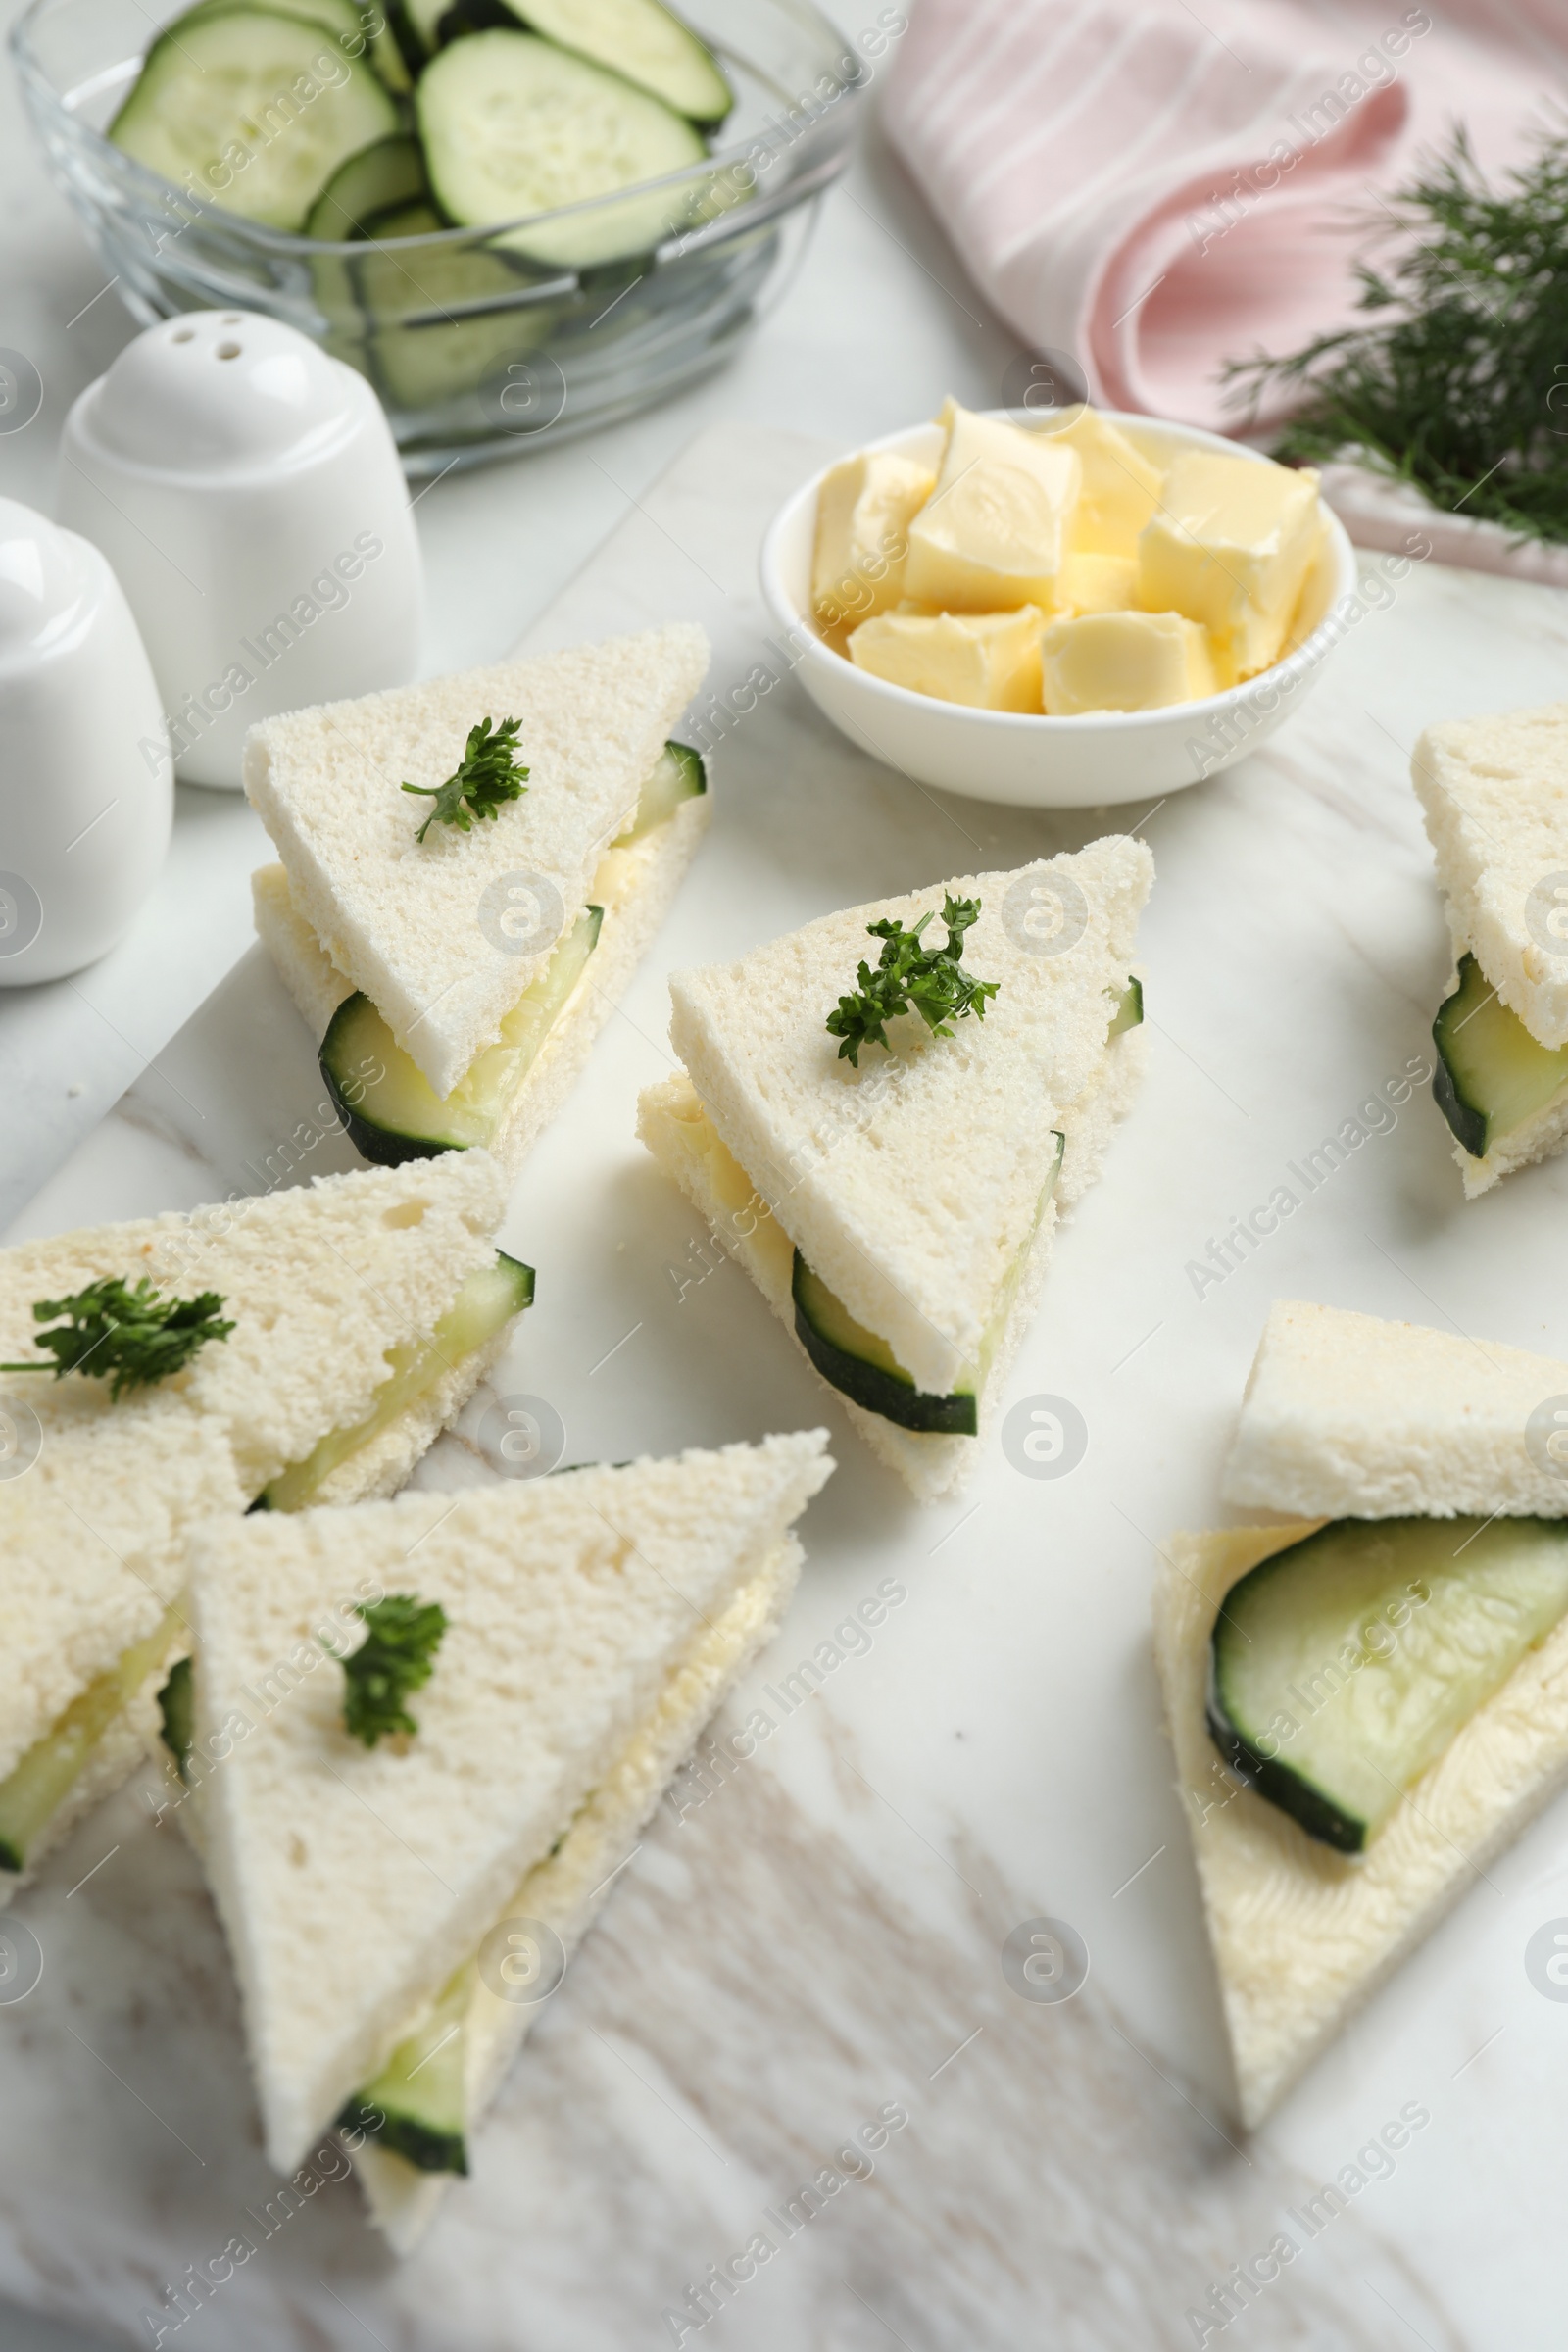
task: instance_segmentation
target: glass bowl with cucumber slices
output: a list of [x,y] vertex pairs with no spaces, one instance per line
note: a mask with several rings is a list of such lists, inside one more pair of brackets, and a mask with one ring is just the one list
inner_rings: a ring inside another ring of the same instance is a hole
[[12,37],[28,111],[50,161],[127,306],[144,324],[180,311],[243,307],[286,319],[368,375],[384,402],[410,471],[419,473],[562,438],[622,415],[710,369],[755,326],[804,247],[818,197],[844,166],[868,67],[807,0],[697,0],[677,15],[655,0],[201,0],[157,22],[141,0],[33,0]]

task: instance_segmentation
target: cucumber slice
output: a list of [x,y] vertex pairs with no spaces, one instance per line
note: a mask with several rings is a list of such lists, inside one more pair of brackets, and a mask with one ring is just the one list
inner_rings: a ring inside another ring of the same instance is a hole
[[560,46],[616,74],[705,129],[715,129],[735,106],[735,96],[714,55],[688,26],[656,0],[509,0],[514,13],[529,28]]
[[919,1391],[883,1338],[864,1327],[807,1265],[798,1248],[794,1252],[792,1282],[796,1332],[811,1360],[821,1375],[858,1405],[917,1433],[973,1436],[978,1432],[976,1392],[984,1386],[996,1348],[1007,1325],[1039,1227],[1053,1194],[1064,1156],[1065,1137],[1054,1130],[1054,1156],[1038,1200],[1033,1222],[1000,1288],[982,1340],[977,1377],[946,1396]]
[[1441,1006],[1432,1029],[1438,1056],[1433,1082],[1434,1095],[1461,1146],[1472,1156],[1483,1158],[1493,1144],[1545,1108],[1568,1084],[1568,1047],[1552,1050],[1539,1044],[1512,1010],[1502,1004],[1471,953],[1460,960],[1458,986]]
[[129,157],[172,182],[195,185],[229,211],[281,230],[302,230],[318,196],[347,158],[398,129],[395,102],[369,65],[347,58],[319,25],[265,9],[237,7],[203,19],[158,40],[106,135]]
[[1338,1520],[1266,1559],[1230,1589],[1213,1628],[1207,1723],[1213,1742],[1233,1768],[1313,1838],[1345,1853],[1360,1853],[1405,1792],[1568,1609],[1568,1523],[1557,1518]]
[[359,302],[370,332],[368,349],[377,385],[390,407],[419,411],[472,393],[535,348],[550,331],[555,313],[549,304],[519,304],[517,297],[527,281],[514,265],[493,251],[455,244],[409,248],[398,241],[443,229],[446,225],[426,202],[372,216],[366,227],[367,253],[353,265]]
[[706,795],[708,788],[707,769],[701,755],[689,746],[667,741],[658,762],[644,783],[631,825],[611,845],[617,849],[629,847],[668,820],[685,801]]
[[260,1507],[293,1512],[311,1505],[326,1476],[384,1430],[401,1412],[434,1387],[451,1364],[489,1344],[516,1314],[533,1304],[535,1281],[534,1269],[499,1250],[494,1264],[469,1275],[429,1341],[400,1343],[387,1351],[388,1376],[375,1395],[370,1412],[356,1424],[327,1433],[305,1460],[284,1470],[258,1498]]
[[649,252],[698,214],[705,183],[642,189],[619,203],[593,202],[683,171],[708,153],[701,135],[688,121],[630,83],[531,34],[496,28],[467,36],[439,51],[419,79],[414,99],[432,187],[443,210],[457,223],[477,227],[582,205],[583,217],[533,228],[525,221],[499,241],[538,262],[574,270]]
[[[269,11],[319,26],[339,39],[364,47],[368,34],[370,10],[362,11],[353,0],[266,0]],[[160,39],[184,31],[200,21],[256,6],[256,0],[197,0],[196,4],[161,30]]]
[[1145,1017],[1142,984],[1138,976],[1131,976],[1119,999],[1107,1034],[1107,1043],[1142,1023]]
[[85,1770],[100,1740],[161,1662],[183,1624],[176,1611],[170,1608],[151,1637],[125,1650],[116,1664],[92,1682],[24,1754],[0,1786],[0,1871],[21,1872],[38,1836]]
[[942,1396],[919,1391],[886,1342],[858,1321],[830,1289],[808,1268],[798,1248],[794,1252],[792,1286],[797,1335],[819,1373],[853,1401],[905,1428],[921,1433],[974,1436],[978,1429],[976,1397],[972,1386]]
[[176,1661],[159,1694],[162,1741],[175,1764],[182,1782],[188,1778],[188,1763],[194,1735],[193,1718],[192,1659],[188,1655]]
[[599,936],[604,910],[593,906],[584,910],[557,948],[543,973],[524,991],[503,1022],[500,1041],[480,1054],[451,1095],[443,1101],[395,1039],[371,1001],[360,993],[340,1004],[322,1043],[319,1065],[354,1145],[366,1158],[387,1166],[448,1151],[487,1146],[494,1138],[523,1083],[550,1029],[578,983]]
[[443,19],[452,13],[454,0],[401,0],[408,25],[423,59],[430,58],[441,44],[440,26]]
[[466,2019],[476,1980],[476,1964],[470,1960],[454,1975],[424,2023],[396,2047],[383,2068],[349,2103],[338,2120],[340,2127],[373,2132],[377,2147],[400,2156],[418,2170],[466,2175]]
[[426,193],[422,156],[416,140],[400,134],[379,140],[347,159],[326,185],[310,212],[305,232],[312,237],[338,242],[362,239],[374,217],[423,199]]

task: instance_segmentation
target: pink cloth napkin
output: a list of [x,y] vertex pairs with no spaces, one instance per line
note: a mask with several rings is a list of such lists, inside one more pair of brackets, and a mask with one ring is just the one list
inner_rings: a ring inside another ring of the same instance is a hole
[[887,131],[988,299],[1031,348],[1073,354],[1102,404],[1233,431],[1240,421],[1218,379],[1224,359],[1289,351],[1352,315],[1351,256],[1367,231],[1347,221],[1406,179],[1419,150],[1444,144],[1459,119],[1489,171],[1518,160],[1546,120],[1546,96],[1568,88],[1568,0],[1452,0],[1444,11],[1392,0],[917,0],[895,51],[883,108]]

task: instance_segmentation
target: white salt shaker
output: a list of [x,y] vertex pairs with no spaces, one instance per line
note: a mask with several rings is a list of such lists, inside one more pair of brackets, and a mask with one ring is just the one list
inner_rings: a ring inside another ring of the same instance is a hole
[[61,518],[104,550],[125,589],[160,681],[179,780],[239,789],[243,738],[253,722],[283,711],[408,682],[415,675],[421,612],[421,560],[400,460],[385,416],[368,382],[291,326],[251,313],[186,313],[144,331],[74,403],[64,429],[60,475]]
[[96,548],[20,503],[0,498],[0,986],[24,985],[69,975],[103,956],[126,929],[159,873],[169,843],[172,810],[171,762],[158,687],[128,605],[107,562]]

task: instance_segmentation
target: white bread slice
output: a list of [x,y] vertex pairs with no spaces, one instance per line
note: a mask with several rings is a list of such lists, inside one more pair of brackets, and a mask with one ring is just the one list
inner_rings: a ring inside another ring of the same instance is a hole
[[[1037,1306],[1056,1219],[1095,1180],[1110,1131],[1127,1108],[1148,1055],[1142,1025],[1106,1043],[1111,1012],[1132,969],[1133,930],[1153,870],[1144,845],[1118,837],[1032,869],[963,879],[824,919],[731,965],[674,976],[671,1037],[691,1069],[643,1093],[638,1134],[752,1276],[793,1335],[790,1258],[796,1245],[860,1321],[881,1334],[923,1389],[950,1390],[976,1356],[1004,1278],[1023,1259],[1005,1328],[997,1336],[979,1399],[978,1439],[912,1434],[837,1396],[857,1428],[923,1501],[953,1491],[978,1466],[1011,1364]],[[824,1020],[871,942],[864,926],[886,912],[907,922],[941,902],[944,890],[982,899],[982,917],[964,942],[967,967],[1004,983],[983,1023],[967,1018],[949,1040],[929,1040],[911,1015],[894,1025],[895,1054],[866,1049],[858,1075],[838,1058]],[[1082,893],[1085,930],[1070,950],[1054,956],[1033,954],[1020,924],[1002,919],[1008,894],[1038,875]],[[1052,1202],[1035,1226],[1038,1199],[1054,1151],[1053,1129],[1067,1141]]]
[[[357,1510],[212,1523],[192,1540],[197,1838],[234,1956],[270,2161],[287,2173],[387,2057],[416,2016],[506,1914],[511,1897],[656,1713],[672,1676],[781,1545],[791,1523],[829,1474],[822,1431],[679,1457],[447,1494],[414,1494]],[[450,1620],[430,1680],[414,1697],[418,1732],[402,1752],[359,1746],[342,1727],[343,1674],[319,1648],[315,1630],[343,1604],[377,1588],[441,1601]]]
[[1228,1503],[1316,1517],[1488,1514],[1562,1515],[1568,1511],[1568,1453],[1558,1471],[1545,1442],[1552,1432],[1530,1428],[1532,1413],[1554,1397],[1568,1398],[1568,1364],[1521,1350],[1307,1302],[1281,1300],[1271,1308],[1254,1359],[1221,1491]]
[[1172,1537],[1160,1567],[1154,1598],[1154,1644],[1182,1800],[1188,1813],[1235,2064],[1241,2120],[1250,2129],[1260,2124],[1327,2044],[1568,1779],[1568,1619],[1556,1626],[1408,1791],[1359,1860],[1342,1856],[1304,1835],[1291,1818],[1229,1776],[1205,1730],[1204,1709],[1212,1624],[1224,1594],[1249,1569],[1320,1524],[1312,1522]]
[[[335,965],[370,999],[439,1095],[449,1094],[550,955],[516,957],[493,944],[480,918],[486,889],[517,871],[542,875],[554,884],[566,910],[582,906],[603,852],[630,818],[644,780],[707,669],[709,641],[695,624],[675,624],[636,636],[476,670],[262,721],[247,737],[243,782],[285,865],[294,905]],[[438,824],[416,841],[432,804],[404,795],[403,782],[432,788],[457,770],[470,728],[486,716],[519,718],[518,757],[531,770],[525,793],[466,833]]]
[[1412,759],[1412,775],[1435,857],[1457,958],[1469,947],[1499,998],[1543,1046],[1568,1045],[1568,954],[1553,956],[1531,930],[1526,911],[1531,893],[1549,875],[1568,871],[1568,702],[1433,725],[1421,736]]
[[[772,1640],[793,1593],[803,1556],[797,1538],[788,1535],[669,1677],[655,1712],[586,1800],[556,1853],[535,1866],[506,1906],[507,1915],[540,1921],[555,1931],[569,1958],[592,1922],[659,1801],[694,1746],[701,1730],[762,1646]],[[412,2251],[453,2183],[454,2175],[422,2173],[367,2136],[354,2156],[372,2219],[399,2255]],[[480,1982],[467,2016],[467,2114],[477,2121],[489,2107],[544,2005],[504,2002]]]
[[[505,1176],[492,1156],[474,1152],[318,1179],[307,1187],[29,1242],[0,1253],[0,1354],[20,1360],[34,1351],[33,1302],[66,1295],[104,1275],[147,1276],[172,1296],[218,1291],[236,1327],[226,1340],[206,1345],[186,1370],[148,1395],[150,1413],[190,1409],[215,1418],[227,1436],[241,1489],[249,1501],[289,1464],[303,1460],[326,1432],[362,1420],[387,1373],[387,1350],[398,1343],[428,1339],[467,1276],[493,1260],[493,1236],[508,1203]],[[416,1419],[394,1447],[344,1463],[332,1498],[350,1500],[405,1476],[423,1447]],[[106,1428],[126,1408],[110,1403],[105,1383],[81,1381]],[[483,1359],[462,1359],[453,1411],[478,1379]]]
[[[560,1111],[593,1046],[662,924],[710,820],[710,795],[683,801],[668,819],[634,844],[607,852],[591,879],[589,900],[605,908],[599,939],[575,989],[558,1013],[493,1145],[494,1154],[514,1178],[544,1128]],[[252,875],[256,925],[315,1040],[321,1042],[337,1005],[352,992],[352,983],[337,970],[293,904],[284,867],[273,863]]]
[[[195,1520],[246,1508],[222,1426],[181,1405],[171,1410],[130,1398],[105,1415],[95,1383],[32,1383],[25,1401],[41,1428],[41,1448],[30,1468],[0,1486],[0,1783],[74,1701],[134,1646],[150,1641],[176,1602],[184,1580],[182,1531]],[[106,1730],[79,1777],[29,1846],[24,1873],[0,1872],[0,1905],[9,1900],[87,1811],[120,1785],[142,1753],[152,1691],[164,1677],[161,1663]],[[182,1646],[177,1620],[166,1654]],[[23,1384],[11,1384],[7,1399],[14,1410]]]
[[[1110,1044],[1096,1081],[1063,1119],[1068,1142],[1055,1191],[1041,1221],[979,1399],[979,1428],[976,1438],[912,1433],[858,1405],[823,1380],[822,1385],[880,1459],[900,1474],[922,1502],[957,1490],[973,1474],[990,1441],[1012,1364],[1038,1306],[1059,1212],[1072,1205],[1098,1174],[1105,1143],[1129,1104],[1147,1061],[1147,1032],[1141,1024]],[[638,1136],[710,1225],[714,1237],[743,1264],[808,1362],[797,1334],[791,1285],[793,1247],[716,1134],[688,1078],[684,1073],[646,1090],[639,1099]]]
[[[0,1358],[21,1361],[35,1352],[31,1305],[108,1274],[148,1275],[176,1297],[218,1290],[236,1330],[204,1348],[183,1374],[114,1403],[105,1381],[23,1374],[0,1377],[0,1403],[41,1428],[37,1459],[0,1486],[0,1616],[9,1631],[0,1650],[0,1781],[88,1685],[152,1633],[184,1585],[182,1534],[194,1522],[244,1509],[280,1469],[307,1456],[324,1434],[363,1417],[398,1342],[428,1337],[469,1273],[490,1262],[507,1189],[496,1163],[480,1152],[321,1180],[310,1188],[33,1242],[0,1253]],[[321,1483],[321,1501],[342,1503],[396,1490],[507,1345],[506,1329],[488,1347],[454,1360],[431,1387]],[[28,1853],[28,1877],[71,1826],[132,1768],[142,1742],[124,1732],[129,1709],[117,1723]],[[23,1882],[0,1872],[0,1902]]]

